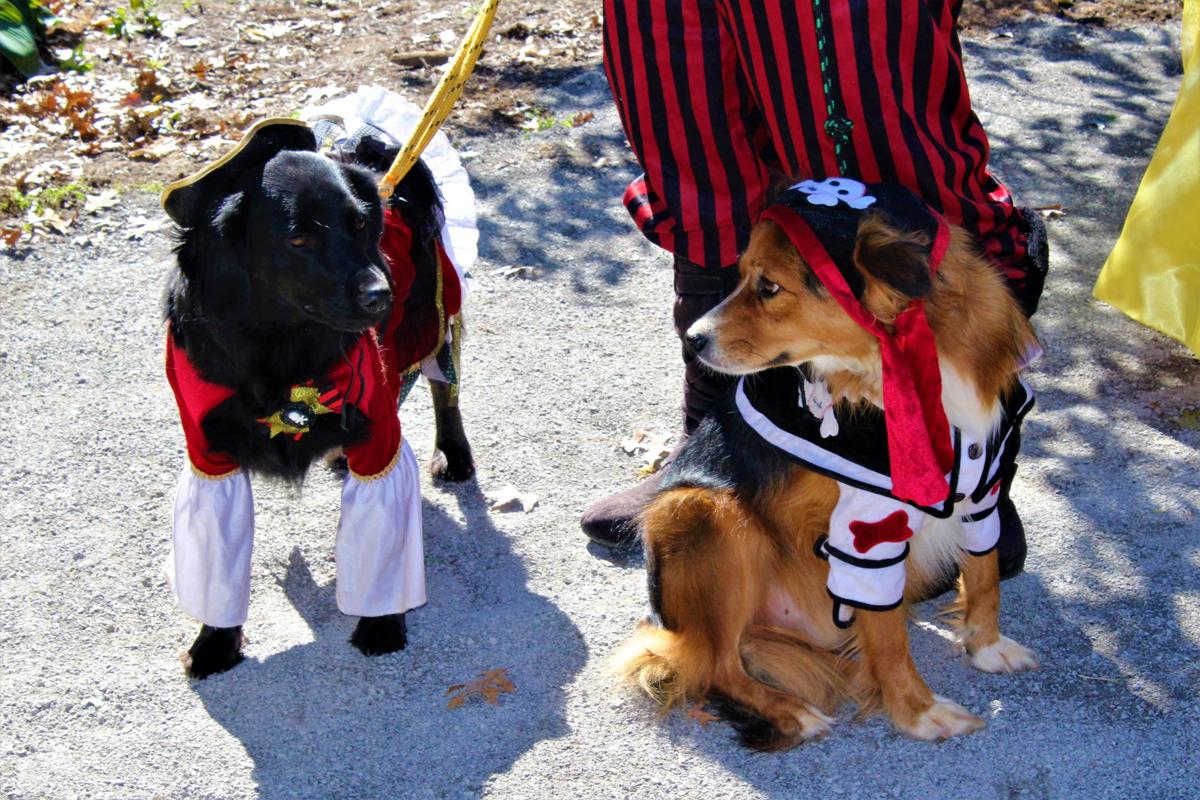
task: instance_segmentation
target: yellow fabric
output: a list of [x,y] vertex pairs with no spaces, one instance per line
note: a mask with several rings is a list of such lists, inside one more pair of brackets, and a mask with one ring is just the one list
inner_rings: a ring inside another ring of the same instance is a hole
[[1200,0],[1185,0],[1183,19],[1184,74],[1177,101],[1129,211],[1122,234],[1104,266],[1094,288],[1094,297],[1119,309],[1136,320],[1183,342],[1200,356]]

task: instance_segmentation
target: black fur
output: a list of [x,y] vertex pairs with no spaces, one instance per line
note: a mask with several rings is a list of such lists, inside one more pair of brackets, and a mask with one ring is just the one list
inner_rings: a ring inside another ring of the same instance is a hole
[[404,649],[407,643],[407,632],[404,614],[390,614],[378,617],[364,617],[359,620],[349,640],[352,645],[368,656],[382,655]]
[[[167,293],[166,314],[175,341],[205,380],[236,388],[236,394],[217,407],[202,423],[212,449],[228,453],[249,470],[294,481],[301,481],[311,462],[332,449],[361,441],[370,435],[365,417],[349,404],[344,415],[319,415],[309,433],[297,441],[285,435],[272,438],[257,420],[274,412],[292,384],[326,374],[337,360],[342,359],[363,330],[379,322],[381,315],[366,312],[358,301],[358,286],[364,274],[387,282],[387,270],[378,246],[382,225],[382,209],[371,173],[353,166],[339,165],[315,153],[284,151],[256,170],[245,172],[204,200],[208,223],[181,230],[176,250],[178,270]],[[295,247],[290,243],[295,237],[310,237],[311,247]]]
[[241,650],[244,641],[241,627],[221,628],[204,625],[183,659],[187,674],[191,677],[200,679],[232,669],[244,659]]
[[797,467],[783,451],[767,442],[750,428],[736,409],[732,388],[680,447],[673,460],[665,467],[659,489],[660,493],[679,488],[733,489],[743,498],[752,502],[761,495],[770,492]]

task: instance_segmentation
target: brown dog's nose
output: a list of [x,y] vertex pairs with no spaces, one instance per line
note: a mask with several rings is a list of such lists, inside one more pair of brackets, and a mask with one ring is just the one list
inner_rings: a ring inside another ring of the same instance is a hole
[[686,342],[691,351],[696,354],[700,354],[706,347],[709,342],[709,336],[703,333],[689,333],[686,338]]
[[377,270],[363,270],[358,277],[358,302],[361,308],[370,315],[379,314],[386,310],[392,299],[392,293],[386,281]]

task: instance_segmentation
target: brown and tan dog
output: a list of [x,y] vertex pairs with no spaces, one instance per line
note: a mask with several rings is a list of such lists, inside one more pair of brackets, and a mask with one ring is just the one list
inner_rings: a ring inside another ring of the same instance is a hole
[[[930,691],[910,656],[904,605],[881,611],[859,609],[849,627],[840,626],[827,585],[829,563],[815,554],[839,497],[839,483],[788,458],[748,427],[731,402],[704,422],[668,468],[659,494],[644,513],[643,528],[652,602],[662,627],[645,622],[614,659],[618,672],[666,707],[683,702],[715,701],[751,747],[778,749],[827,733],[836,706],[851,699],[864,713],[884,709],[898,730],[919,739],[938,739],[975,731],[985,722],[955,703]],[[994,267],[979,256],[966,232],[944,226],[940,266],[932,275],[927,256],[929,236],[899,227],[892,217],[866,209],[848,243],[860,303],[887,331],[915,298],[921,300],[936,343],[945,413],[952,428],[985,437],[999,425],[1004,397],[1016,389],[1023,356],[1037,346],[1032,329]],[[878,413],[884,393],[879,340],[847,315],[778,223],[759,222],[739,263],[741,281],[734,293],[690,329],[690,342],[702,360],[719,372],[750,376],[775,367],[805,364],[848,415]],[[964,551],[959,517],[932,519],[909,542],[904,589],[905,605],[960,570],[958,609],[962,641],[974,667],[987,672],[1011,672],[1037,667],[1032,652],[1000,634],[998,569],[996,551],[976,556]]]

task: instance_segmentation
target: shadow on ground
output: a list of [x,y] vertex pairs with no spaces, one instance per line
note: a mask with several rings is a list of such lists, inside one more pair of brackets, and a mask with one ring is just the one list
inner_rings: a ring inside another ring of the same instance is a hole
[[[263,798],[303,796],[408,797],[475,795],[491,775],[505,772],[517,758],[539,742],[565,735],[564,689],[586,661],[586,649],[576,628],[558,608],[526,588],[526,572],[501,532],[492,525],[478,487],[473,483],[452,489],[466,522],[459,524],[426,501],[424,505],[429,605],[409,613],[409,647],[402,653],[367,659],[346,644],[354,620],[337,612],[333,584],[317,585],[303,556],[296,549],[280,582],[285,594],[312,630],[314,640],[193,685],[210,715],[240,741],[254,762],[253,777]],[[505,667],[518,689],[491,707],[477,698],[458,710],[447,710],[446,689],[495,667]],[[253,637],[253,619],[246,630]]]

